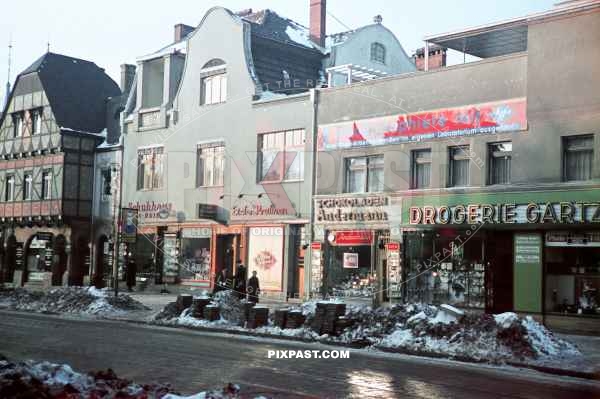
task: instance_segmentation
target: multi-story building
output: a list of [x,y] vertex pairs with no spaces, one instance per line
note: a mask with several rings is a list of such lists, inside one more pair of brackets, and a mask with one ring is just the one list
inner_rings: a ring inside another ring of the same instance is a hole
[[496,312],[511,310],[537,314],[555,327],[568,325],[581,330],[597,330],[600,299],[600,133],[600,79],[596,73],[600,68],[600,3],[580,1],[561,4],[547,12],[427,38],[428,44],[468,52],[480,61],[344,86],[318,90],[317,103],[319,173],[315,198],[314,289],[323,286],[326,292],[389,300],[444,302]]
[[91,62],[48,52],[18,75],[0,121],[0,222],[2,229],[2,282],[13,282],[17,287],[26,284],[59,285],[63,284],[82,285],[90,273],[89,268],[94,150],[103,140],[107,126],[119,127],[118,123],[120,112],[108,113],[112,99],[120,95],[119,87],[103,70]]
[[[330,83],[334,85],[410,71],[416,69],[393,35],[379,22],[336,38],[325,38],[325,0],[311,2],[311,28],[306,28],[269,10],[234,13],[219,7],[210,9],[196,28],[180,25],[175,26],[175,42],[159,51],[138,59],[136,80],[125,109],[125,163],[124,206],[139,209],[140,233],[133,248],[139,272],[152,274],[156,283],[176,283],[199,288],[211,288],[213,276],[225,268],[232,274],[238,259],[247,264],[250,272],[257,269],[263,291],[292,296],[304,293],[304,255],[310,230],[313,166],[314,102],[309,90]],[[334,82],[336,76],[345,73],[343,82]],[[371,68],[371,62],[380,65],[379,69]]]

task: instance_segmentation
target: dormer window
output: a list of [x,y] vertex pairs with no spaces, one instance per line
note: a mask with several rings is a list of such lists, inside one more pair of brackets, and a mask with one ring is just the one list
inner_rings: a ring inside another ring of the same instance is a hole
[[384,45],[380,43],[376,42],[375,42],[371,44],[371,61],[372,61],[384,64],[386,63],[386,50]]
[[19,112],[12,115],[13,119],[13,137],[22,137],[23,133],[24,120],[24,116],[23,112]]
[[220,59],[213,59],[204,65],[200,72],[201,76],[201,105],[207,105],[223,103],[226,101],[227,95],[227,82],[226,65],[224,61]]

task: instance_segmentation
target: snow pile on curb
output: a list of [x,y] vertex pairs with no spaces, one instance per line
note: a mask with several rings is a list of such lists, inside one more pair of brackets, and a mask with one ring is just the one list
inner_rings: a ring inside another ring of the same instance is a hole
[[0,360],[0,398],[79,398],[126,399],[234,399],[239,397],[240,387],[229,383],[224,389],[203,392],[190,396],[181,396],[168,385],[164,384],[157,384],[141,385],[122,378],[118,378],[112,370],[93,372],[86,375],[76,372],[68,365],[61,365],[48,362],[37,362],[29,361],[16,363],[5,360]]
[[293,309],[302,311],[306,318],[305,325],[296,329],[282,329],[273,325],[272,319],[269,325],[251,330],[240,327],[233,318],[229,320],[222,316],[220,320],[212,322],[194,318],[189,309],[184,310],[181,314],[154,320],[161,324],[250,332],[254,334],[296,338],[305,340],[335,343],[417,354],[496,363],[509,362],[524,362],[534,364],[558,364],[575,361],[584,358],[574,345],[556,337],[548,330],[529,316],[522,318],[513,312],[494,315],[466,312],[448,305],[434,306],[422,304],[408,304],[374,309],[366,305],[348,306],[345,317],[353,321],[352,325],[344,330],[339,336],[319,335],[310,328],[311,321],[315,316],[316,302],[307,302]]
[[0,306],[7,307],[14,310],[50,313],[73,313],[103,316],[108,315],[117,315],[134,310],[148,310],[145,306],[128,295],[121,292],[116,298],[109,289],[98,289],[94,287],[62,287],[44,291],[32,291],[20,288],[12,290],[0,291]]
[[374,345],[377,347],[399,349],[410,352],[454,357],[472,360],[495,362],[514,361],[535,362],[559,362],[565,359],[580,358],[582,355],[574,345],[556,337],[548,330],[529,316],[522,318],[512,312],[495,315],[467,313],[459,319],[441,309],[436,309],[434,314],[419,313],[408,319],[406,323],[400,323],[393,332]]

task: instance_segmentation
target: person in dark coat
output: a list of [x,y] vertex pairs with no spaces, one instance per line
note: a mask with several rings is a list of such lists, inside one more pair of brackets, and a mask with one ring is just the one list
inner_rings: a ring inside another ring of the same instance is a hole
[[235,290],[240,300],[241,299],[245,298],[246,294],[246,286],[247,272],[246,268],[241,260],[239,260],[236,272],[235,281]]
[[227,268],[223,268],[218,275],[216,279],[214,288],[213,293],[216,293],[221,291],[228,290],[230,287],[230,282],[229,273]]
[[128,289],[128,291],[132,292],[132,287],[136,285],[136,281],[137,267],[134,258],[130,257],[130,258],[127,265],[126,274],[126,282]]
[[258,296],[260,293],[259,279],[258,279],[256,270],[252,272],[252,276],[248,281],[247,287],[248,297],[248,301],[253,303],[257,303],[259,302],[259,298]]

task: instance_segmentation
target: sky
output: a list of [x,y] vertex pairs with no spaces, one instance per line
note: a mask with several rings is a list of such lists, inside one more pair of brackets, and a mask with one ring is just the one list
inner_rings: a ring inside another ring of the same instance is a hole
[[[27,1],[8,1],[3,4],[1,13],[3,20],[0,24],[0,69],[3,87],[7,79],[8,63],[8,44],[13,41],[11,82],[17,74],[46,52],[49,43],[50,51],[93,61],[105,70],[118,84],[120,73],[120,65],[124,63],[135,63],[136,57],[156,50],[173,41],[173,25],[180,23],[196,26],[209,8],[219,5],[234,11],[250,8],[257,10],[267,8],[307,26],[309,17],[309,0],[177,0],[173,1],[105,0],[100,1],[70,0],[31,0]],[[557,0],[411,0],[327,0],[327,34],[371,24],[374,16],[380,14],[383,18],[383,24],[394,32],[409,55],[416,49],[423,46],[424,36],[480,25],[550,9]],[[449,55],[449,63],[455,63],[462,58]]]

